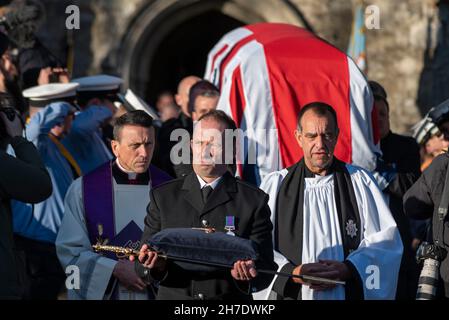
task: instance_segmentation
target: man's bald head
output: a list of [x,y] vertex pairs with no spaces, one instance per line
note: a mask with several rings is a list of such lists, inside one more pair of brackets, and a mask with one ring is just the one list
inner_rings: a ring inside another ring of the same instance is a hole
[[201,80],[202,79],[196,76],[192,75],[190,76],[188,76],[182,79],[179,84],[177,90],[179,91],[176,93],[181,94],[179,93],[184,93],[189,90],[191,86],[192,86],[197,82]]
[[188,108],[189,96],[190,88],[196,83],[201,80],[199,77],[191,75],[186,77],[181,80],[178,86],[177,93],[175,96],[176,103],[180,106],[183,113],[189,117],[191,117],[191,113],[190,115]]

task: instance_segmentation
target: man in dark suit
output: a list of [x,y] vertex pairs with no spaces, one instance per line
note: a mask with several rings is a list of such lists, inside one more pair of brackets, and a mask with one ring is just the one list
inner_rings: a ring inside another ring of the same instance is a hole
[[[200,118],[195,128],[191,144],[193,155],[193,172],[185,177],[165,184],[151,191],[149,211],[145,220],[145,228],[141,243],[146,243],[155,233],[167,228],[214,227],[218,232],[224,231],[227,218],[234,221],[236,236],[252,240],[258,248],[260,258],[256,261],[248,260],[235,262],[232,270],[223,269],[212,272],[194,272],[183,269],[170,261],[163,260],[154,252],[148,251],[147,245],[143,245],[139,257],[140,264],[136,264],[137,271],[147,282],[155,280],[160,282],[157,299],[251,299],[251,293],[266,288],[273,277],[258,274],[255,267],[276,269],[273,259],[272,226],[268,204],[268,195],[259,189],[237,179],[229,173],[225,158],[226,151],[230,145],[225,143],[225,129],[235,129],[235,123],[223,111],[212,111]],[[235,148],[231,149],[232,160]]]
[[191,75],[186,77],[181,80],[178,86],[177,92],[175,96],[176,104],[180,107],[181,111],[178,117],[170,119],[164,122],[157,133],[157,147],[155,151],[154,159],[153,163],[173,177],[182,177],[186,174],[190,173],[191,169],[189,165],[175,165],[171,160],[171,151],[173,147],[179,143],[183,143],[184,139],[180,137],[173,141],[171,138],[172,133],[176,132],[180,129],[184,129],[183,137],[186,136],[190,139],[193,131],[193,124],[191,111],[189,109],[189,97],[190,90],[194,84],[201,80],[199,77]]
[[386,175],[389,184],[382,191],[389,196],[389,207],[398,227],[404,246],[404,251],[399,275],[396,299],[415,299],[418,282],[418,270],[412,249],[412,229],[410,224],[413,223],[416,229],[420,224],[423,228],[425,223],[417,224],[416,222],[410,221],[404,213],[402,200],[405,193],[420,176],[420,163],[419,146],[413,138],[393,133],[390,129],[389,110],[389,106],[387,94],[384,88],[378,83],[374,81],[368,81],[374,97],[374,109],[376,112],[380,138],[380,146],[382,153],[383,167],[394,174]]

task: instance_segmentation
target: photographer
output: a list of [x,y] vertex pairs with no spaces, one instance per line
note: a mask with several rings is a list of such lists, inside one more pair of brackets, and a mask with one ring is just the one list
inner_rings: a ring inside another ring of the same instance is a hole
[[[422,275],[426,274],[427,278],[422,281],[423,285],[419,287],[417,298],[431,299],[444,296],[449,298],[449,259],[447,255],[447,251],[449,244],[449,226],[447,213],[449,204],[449,174],[448,170],[449,160],[449,155],[446,148],[442,154],[435,158],[427,169],[423,172],[421,177],[404,196],[404,210],[411,218],[420,219],[427,219],[431,218],[432,239],[434,243],[423,246],[418,250],[424,263]],[[446,147],[449,140],[449,98],[430,110],[428,116],[431,121],[438,126]]]
[[[32,143],[21,137],[23,129],[22,122],[18,113],[12,104],[8,106],[8,100],[2,99],[0,107],[0,222],[0,299],[17,299],[21,298],[19,275],[17,271],[18,267],[15,260],[13,236],[12,216],[10,206],[11,199],[34,203],[42,201],[52,194],[51,180],[37,151]],[[1,59],[0,78],[0,93],[3,97],[6,93],[5,81],[11,75],[6,72],[14,69],[8,58],[8,39],[0,32],[0,55]],[[5,148],[10,143],[16,155],[16,159],[6,153]]]
[[432,254],[431,258],[437,262],[440,262],[439,273],[435,273],[431,280],[437,280],[440,275],[441,279],[438,283],[436,290],[428,293],[439,298],[445,297],[449,299],[449,259],[447,255],[447,250],[449,246],[449,230],[448,218],[446,214],[447,210],[447,204],[444,204],[442,200],[444,193],[445,186],[447,184],[447,174],[449,162],[449,153],[444,153],[435,158],[427,169],[422,174],[418,180],[407,192],[404,197],[404,208],[405,212],[410,218],[419,219],[432,219],[432,231],[434,244],[428,247],[434,248],[430,251],[439,253],[436,255]]
[[40,1],[30,0],[15,0],[9,4],[8,9],[4,15],[0,16],[0,25],[6,32],[17,52],[17,65],[20,72],[20,81],[22,90],[41,84],[60,82],[68,82],[68,74],[65,63],[44,45],[36,35],[46,18],[45,6]]
[[40,71],[38,81],[37,79],[37,84],[40,85],[51,83],[69,83],[70,81],[70,77],[67,69],[65,68],[59,68],[45,67],[47,68],[42,68]]
[[26,105],[25,101],[22,96],[20,87],[18,83],[18,70],[16,65],[14,56],[11,51],[10,46],[10,40],[5,34],[0,31],[0,50],[1,54],[0,63],[0,71],[2,74],[2,80],[0,86],[0,104],[7,106],[14,106],[15,109],[22,113],[26,112]]

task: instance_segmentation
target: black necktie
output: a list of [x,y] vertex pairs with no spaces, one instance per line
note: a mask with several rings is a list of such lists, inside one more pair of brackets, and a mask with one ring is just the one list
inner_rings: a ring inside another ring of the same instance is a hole
[[214,189],[210,186],[206,186],[204,187],[203,187],[201,191],[202,191],[203,203],[205,204],[207,201],[209,197],[213,190]]

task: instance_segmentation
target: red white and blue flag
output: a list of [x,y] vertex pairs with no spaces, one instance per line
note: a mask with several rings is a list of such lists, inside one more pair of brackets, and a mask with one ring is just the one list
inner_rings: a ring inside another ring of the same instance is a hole
[[276,23],[260,23],[235,29],[224,36],[209,53],[205,74],[205,78],[219,87],[221,92],[218,109],[224,111],[233,118],[237,125],[246,135],[245,144],[240,152],[241,162],[238,166],[238,175],[259,185],[265,175],[292,165],[302,157],[302,151],[295,140],[294,133],[297,115],[301,107],[311,102],[320,101],[333,106],[337,111],[340,134],[335,153],[338,158],[346,162],[358,165],[370,171],[374,170],[376,165],[376,153],[380,153],[374,133],[372,122],[373,97],[365,78],[351,58],[341,51],[305,29],[291,25]]

